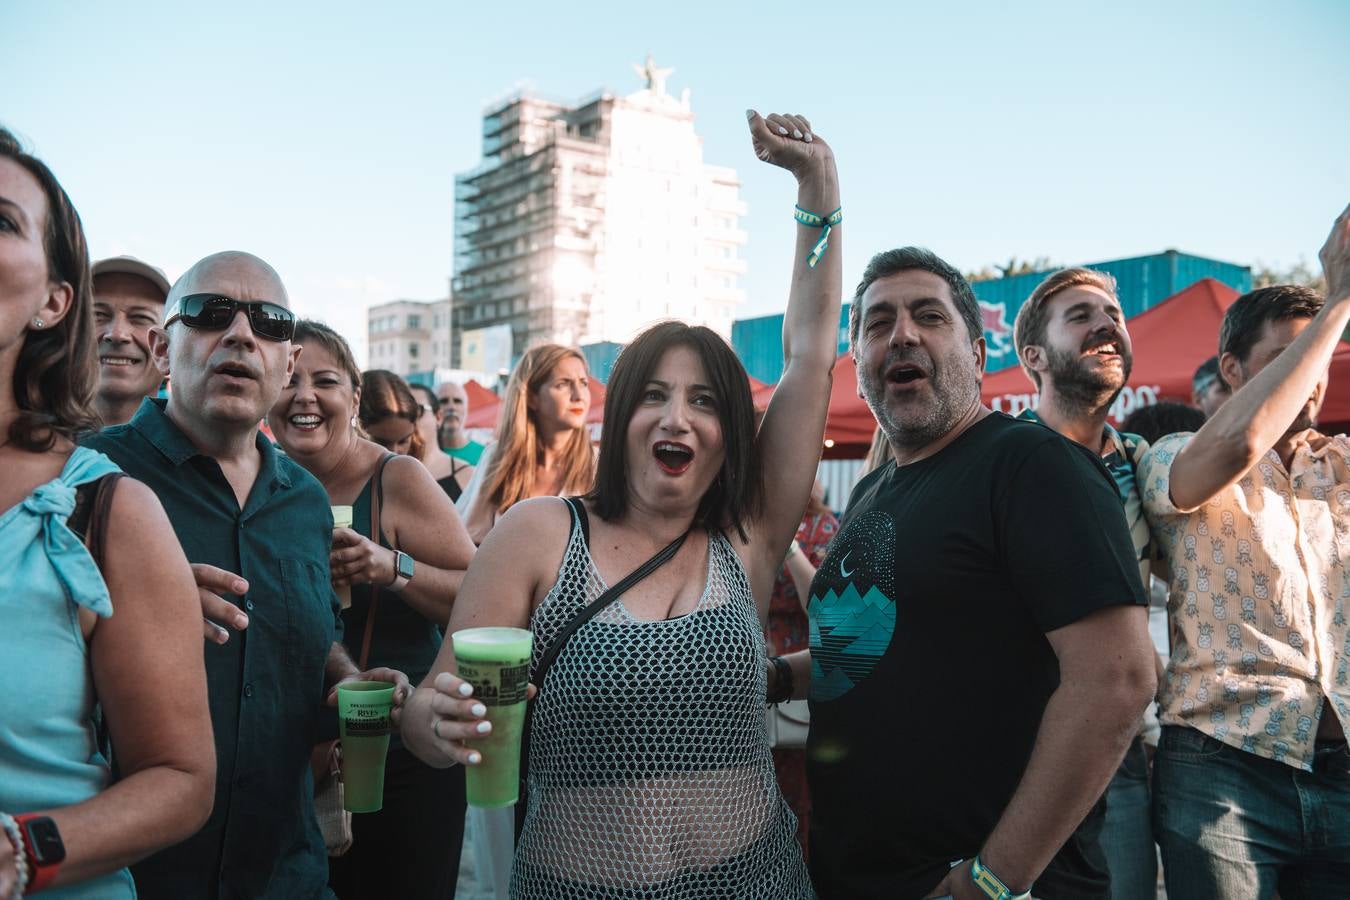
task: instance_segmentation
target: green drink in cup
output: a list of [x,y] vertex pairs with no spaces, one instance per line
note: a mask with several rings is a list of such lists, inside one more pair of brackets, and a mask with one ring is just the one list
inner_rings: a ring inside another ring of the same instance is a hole
[[[334,528],[350,528],[353,523],[353,508],[349,505],[335,505],[331,507],[334,522]],[[351,606],[351,590],[349,584],[334,585],[335,591],[340,598],[342,610]]]
[[382,807],[385,764],[391,726],[390,714],[393,702],[394,684],[382,681],[355,681],[338,685],[339,719],[343,762],[344,806],[347,811],[363,813],[379,811]]
[[466,789],[468,804],[482,808],[506,807],[518,802],[520,748],[526,709],[526,698],[532,649],[532,631],[504,626],[460,630],[451,635],[459,676],[474,687],[473,697],[487,708],[487,718],[492,724],[491,733],[465,743],[481,753],[481,763],[466,767]]

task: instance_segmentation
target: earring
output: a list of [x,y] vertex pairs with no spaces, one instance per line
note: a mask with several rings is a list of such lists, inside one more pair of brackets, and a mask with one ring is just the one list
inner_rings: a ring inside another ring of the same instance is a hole
[[39,317],[34,317],[32,324],[34,328],[40,329],[44,327],[46,323]]

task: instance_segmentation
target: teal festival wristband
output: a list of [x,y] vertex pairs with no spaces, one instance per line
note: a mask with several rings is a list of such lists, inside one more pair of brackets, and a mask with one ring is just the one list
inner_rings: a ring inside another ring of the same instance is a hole
[[1014,895],[1004,882],[989,869],[983,865],[978,854],[972,861],[971,877],[976,886],[991,900],[1030,900],[1031,895],[1029,891]]
[[822,229],[820,237],[813,247],[807,259],[808,266],[814,269],[827,250],[828,246],[828,239],[832,228],[842,223],[842,207],[838,208],[827,216],[822,216],[796,205],[794,209],[794,220],[800,224],[809,227],[817,227]]

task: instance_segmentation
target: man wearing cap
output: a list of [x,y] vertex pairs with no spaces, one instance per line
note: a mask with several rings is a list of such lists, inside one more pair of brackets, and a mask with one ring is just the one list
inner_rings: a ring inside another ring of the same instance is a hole
[[145,397],[156,395],[163,380],[150,352],[149,333],[161,320],[170,284],[162,271],[134,257],[120,256],[97,261],[92,267],[95,323],[98,342],[99,378],[94,405],[104,425],[122,424],[130,420]]

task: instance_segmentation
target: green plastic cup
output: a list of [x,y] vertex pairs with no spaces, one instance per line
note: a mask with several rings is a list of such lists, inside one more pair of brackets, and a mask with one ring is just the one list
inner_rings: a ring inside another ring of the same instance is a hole
[[526,707],[526,698],[532,649],[532,633],[524,628],[488,627],[461,630],[451,634],[459,677],[473,684],[474,698],[485,705],[492,730],[487,736],[465,742],[482,753],[480,764],[465,767],[467,803],[478,808],[493,808],[509,806],[518,802],[520,750]]
[[[353,508],[349,505],[333,505],[331,509],[334,520],[334,528],[350,528],[353,523]],[[340,599],[342,610],[351,607],[351,592],[349,583],[340,585],[334,585],[334,589]]]
[[382,681],[358,681],[339,684],[338,699],[345,809],[352,812],[363,813],[379,811],[382,807],[385,764],[391,726],[390,714],[393,702],[394,684]]

